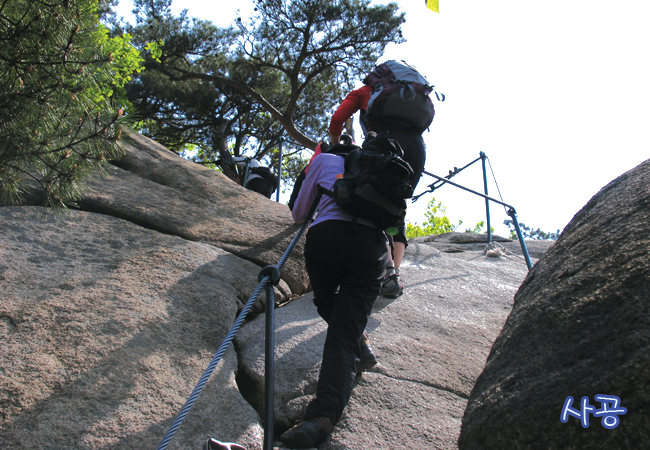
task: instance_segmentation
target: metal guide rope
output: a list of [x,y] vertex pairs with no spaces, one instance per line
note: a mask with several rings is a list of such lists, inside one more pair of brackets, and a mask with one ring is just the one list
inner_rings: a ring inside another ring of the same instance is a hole
[[[236,335],[255,302],[265,287],[270,283],[277,283],[279,280],[272,279],[272,275],[277,274],[278,278],[281,269],[284,265],[294,248],[313,220],[320,198],[320,193],[315,200],[311,208],[307,219],[285,251],[279,262],[276,266],[268,266],[261,271],[259,275],[263,275],[257,287],[238,316],[232,327],[211,361],[194,389],[172,424],[168,431],[157,448],[157,450],[165,450],[182,424],[187,415],[199,396],[215,369]],[[275,272],[268,270],[273,268]]]

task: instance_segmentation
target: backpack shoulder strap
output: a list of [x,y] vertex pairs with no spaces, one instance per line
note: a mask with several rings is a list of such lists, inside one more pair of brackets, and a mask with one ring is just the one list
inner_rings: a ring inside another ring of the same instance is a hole
[[334,192],[319,185],[319,187],[318,188],[321,193],[326,195],[331,198],[334,198]]

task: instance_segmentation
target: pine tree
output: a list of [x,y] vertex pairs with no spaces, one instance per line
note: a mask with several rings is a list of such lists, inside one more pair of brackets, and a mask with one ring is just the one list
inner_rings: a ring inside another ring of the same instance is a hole
[[122,151],[118,145],[122,111],[112,98],[115,90],[123,87],[132,72],[139,69],[140,57],[130,45],[128,36],[109,38],[107,29],[99,23],[97,2],[86,0],[5,0],[0,2],[0,80],[0,161],[0,202],[14,203],[20,200],[29,179],[44,188],[47,205],[65,207],[81,197],[83,179],[92,171],[103,168],[109,160],[120,157]]

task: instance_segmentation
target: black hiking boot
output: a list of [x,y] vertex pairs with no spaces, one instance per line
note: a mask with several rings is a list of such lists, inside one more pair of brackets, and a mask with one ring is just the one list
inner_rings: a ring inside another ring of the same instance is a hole
[[372,350],[369,344],[369,339],[366,333],[364,332],[359,342],[360,350],[360,361],[359,366],[356,371],[359,373],[368,370],[377,364],[377,359]]
[[279,439],[288,449],[302,449],[315,447],[331,433],[333,425],[329,418],[320,416],[301,422],[296,425],[281,435]]
[[393,299],[397,298],[403,294],[403,285],[397,273],[393,273],[393,274],[387,277],[382,284],[380,292],[382,296]]

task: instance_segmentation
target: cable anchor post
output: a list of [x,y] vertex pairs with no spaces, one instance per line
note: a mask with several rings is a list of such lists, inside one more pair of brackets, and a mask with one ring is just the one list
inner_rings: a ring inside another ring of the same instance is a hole
[[522,249],[529,271],[532,269],[532,265],[525,241],[518,222],[515,209],[513,207],[509,207],[507,214],[511,217]]
[[488,190],[487,176],[486,169],[486,159],[487,157],[485,153],[481,151],[480,154],[480,158],[482,162],[482,167],[484,186],[484,193],[486,197],[485,200],[486,216],[487,232],[487,236],[488,244],[492,243],[492,237],[490,215],[489,207]]
[[274,287],[279,284],[281,277],[280,269],[274,265],[269,265],[260,271],[257,279],[261,282],[268,277],[268,282],[265,286],[266,307],[265,310],[265,392],[264,415],[263,419],[265,424],[264,429],[264,433],[263,450],[273,450],[274,408],[274,375],[275,321],[275,304]]
[[312,204],[308,214],[308,218],[302,226],[292,241],[277,265],[271,265],[267,266],[260,271],[258,278],[261,284],[264,280],[269,280],[265,285],[266,304],[265,323],[265,388],[264,419],[264,431],[263,450],[273,450],[274,412],[274,372],[275,324],[275,302],[273,286],[277,286],[281,278],[281,269],[295,246],[310,225],[318,210],[318,206],[322,193],[319,189],[317,196]]

